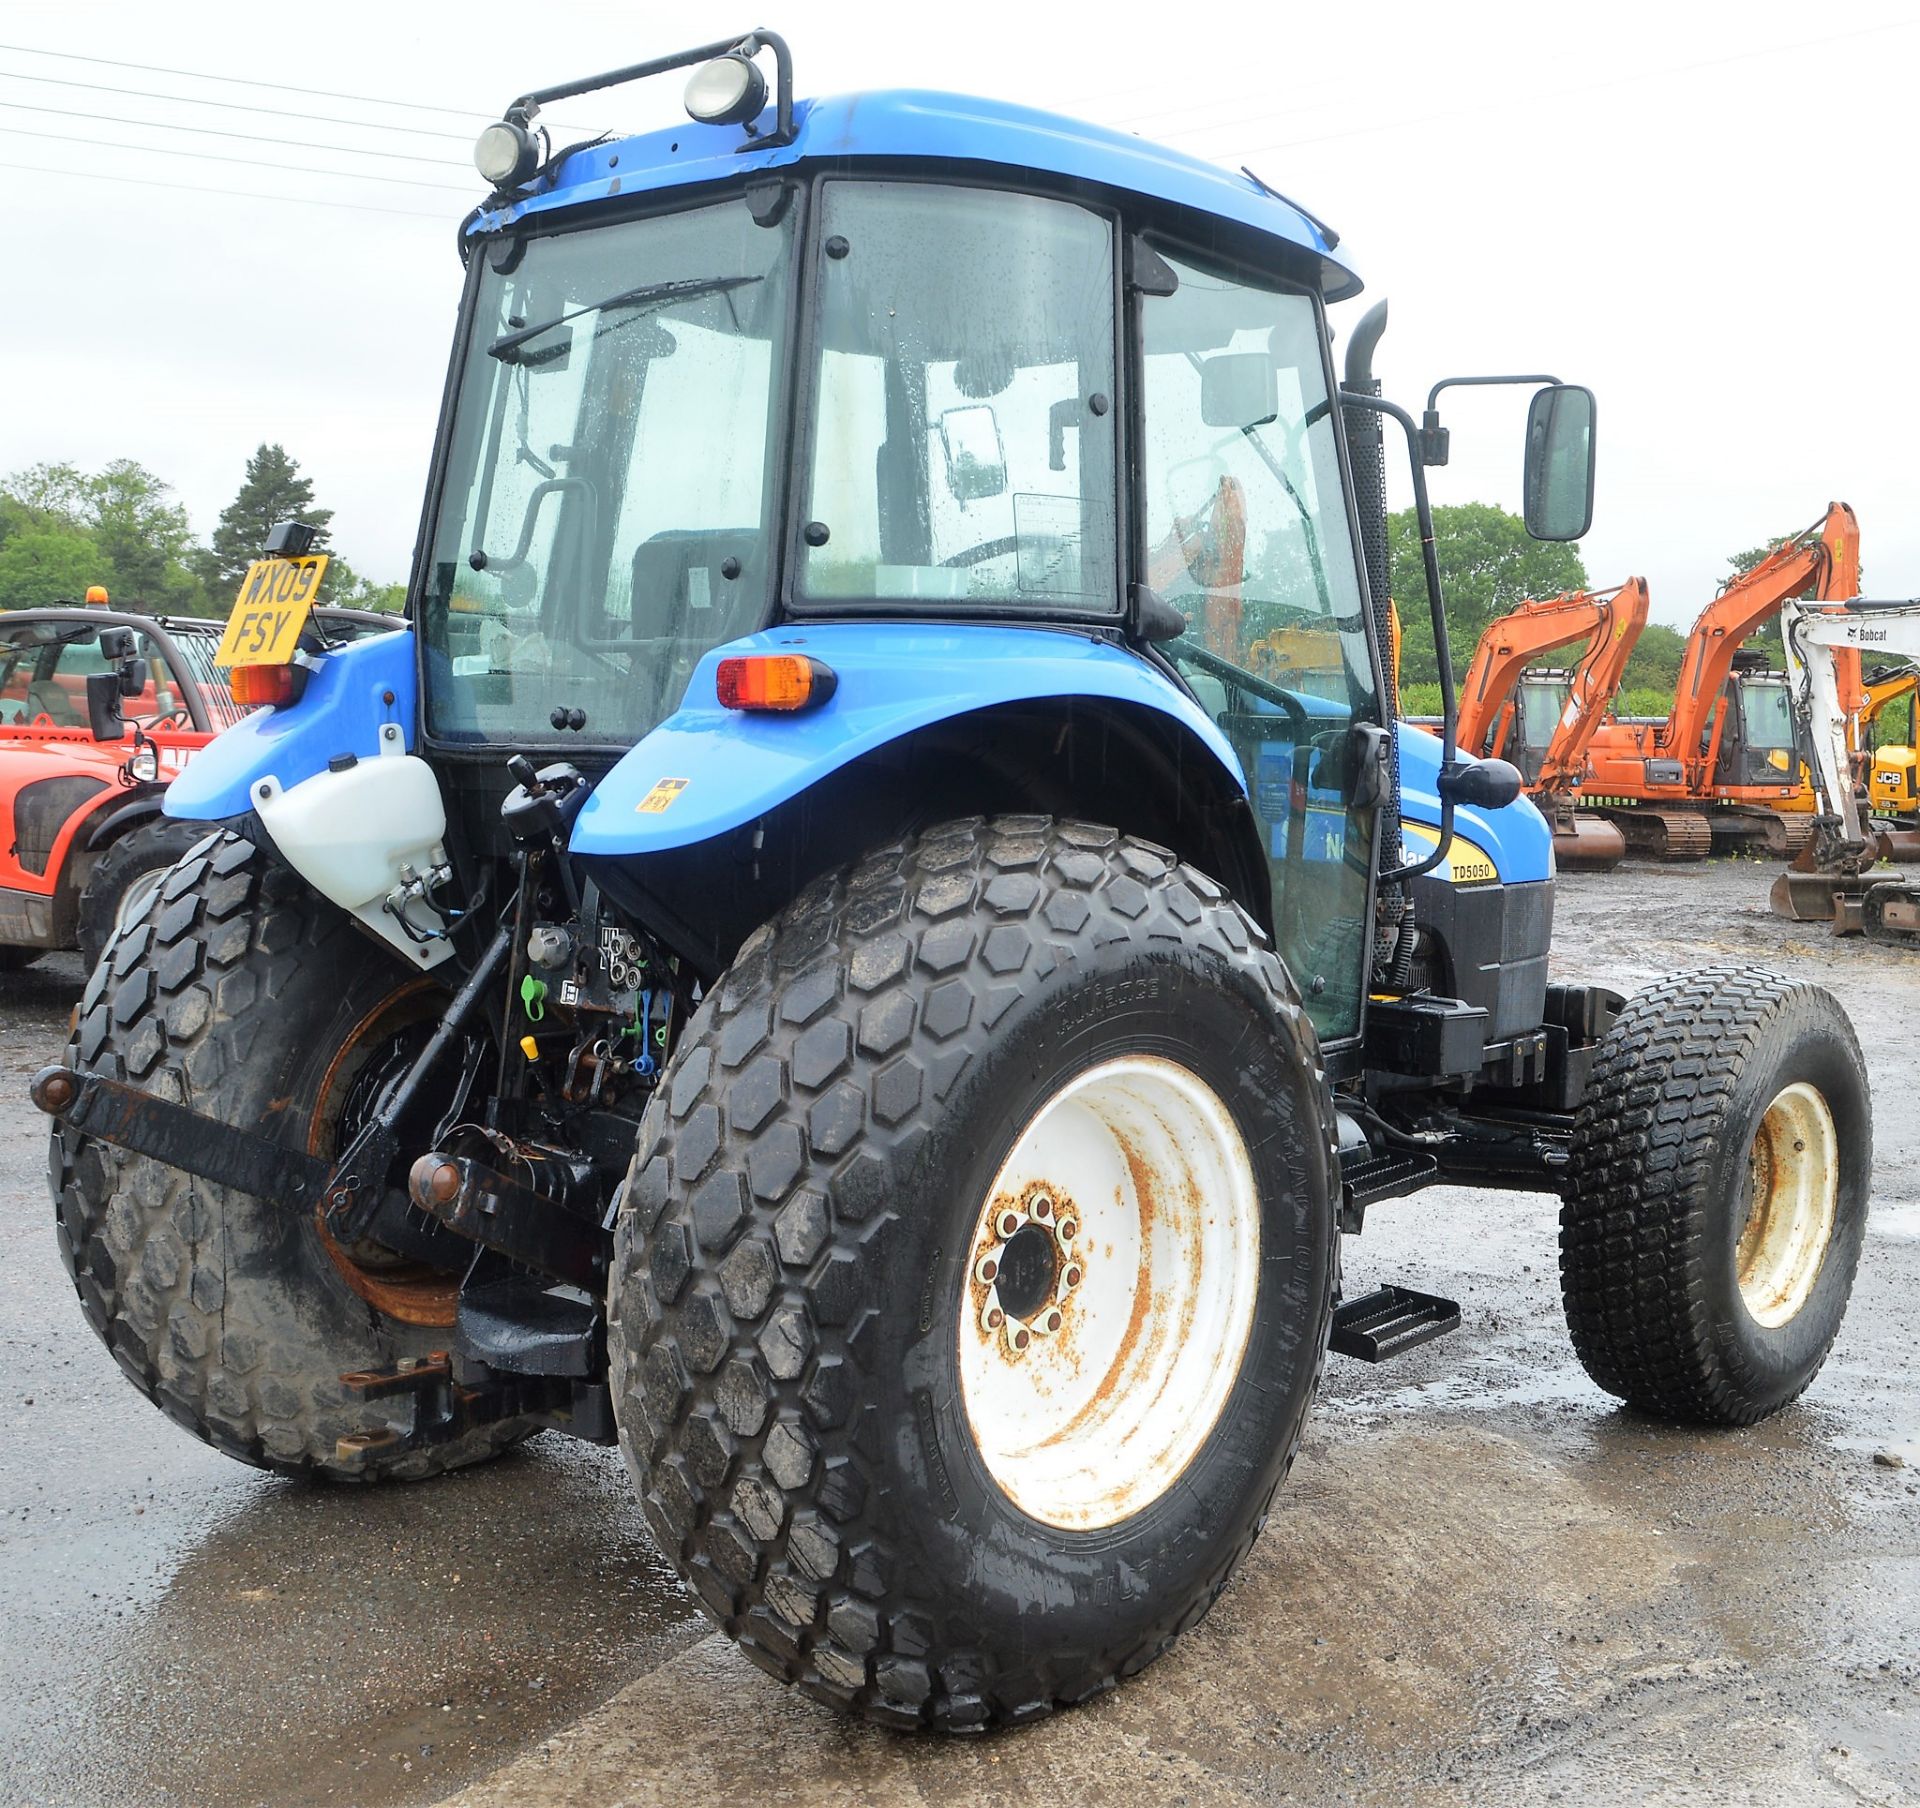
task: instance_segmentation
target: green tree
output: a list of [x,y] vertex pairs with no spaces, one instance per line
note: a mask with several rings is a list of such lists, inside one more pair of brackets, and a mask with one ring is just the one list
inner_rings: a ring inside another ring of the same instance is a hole
[[191,528],[184,507],[171,500],[171,487],[132,459],[116,459],[86,481],[86,513],[96,541],[112,567],[114,585],[126,594],[127,602],[158,609],[192,594],[196,585],[185,563],[192,546]]
[[[1472,503],[1434,508],[1436,546],[1455,678],[1465,671],[1480,633],[1494,620],[1528,597],[1547,597],[1587,585],[1585,566],[1574,544],[1537,541],[1527,535],[1522,519],[1492,504]],[[1435,682],[1439,675],[1417,528],[1410,508],[1388,518],[1392,590],[1402,622],[1401,677],[1405,683]]]
[[231,599],[249,564],[258,557],[271,530],[281,522],[296,519],[317,528],[316,549],[325,549],[333,511],[315,507],[312,481],[301,474],[298,464],[279,444],[262,444],[248,461],[244,479],[236,498],[221,514],[200,564],[201,575],[217,603]]
[[1627,663],[1622,682],[1623,690],[1648,689],[1660,690],[1671,696],[1676,687],[1687,638],[1681,631],[1667,625],[1650,623],[1643,630]]
[[[171,486],[135,461],[123,457],[90,474],[71,464],[43,462],[9,476],[0,487],[0,543],[31,530],[59,535],[70,545],[81,540],[93,548],[86,584],[104,583],[119,606],[144,611],[196,611],[204,605],[202,586],[187,562],[194,551],[186,510],[172,500]],[[74,563],[70,553],[54,569],[66,570]]]
[[101,581],[101,556],[91,536],[82,530],[56,525],[35,525],[11,533],[0,547],[0,609],[28,608],[81,599],[89,585]]

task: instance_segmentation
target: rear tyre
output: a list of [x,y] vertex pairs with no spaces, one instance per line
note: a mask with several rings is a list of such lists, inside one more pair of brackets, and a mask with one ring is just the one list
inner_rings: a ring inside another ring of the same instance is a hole
[[[518,1419],[474,1428],[445,1443],[406,1449],[413,1408],[404,1396],[365,1403],[347,1397],[340,1376],[449,1348],[459,1275],[365,1245],[344,1251],[325,1234],[316,1214],[233,1191],[57,1126],[50,1154],[59,1246],[88,1320],[132,1382],[177,1422],[224,1453],[263,1469],[355,1479],[418,1479],[492,1456],[532,1428]],[[349,1136],[382,1078],[445,1001],[434,982],[400,972],[335,908],[244,840],[215,835],[167,874],[148,908],[117,940],[90,977],[67,1059],[231,1123],[332,1155]],[[399,1431],[398,1448],[340,1448],[340,1439]],[[402,1185],[410,1149],[403,1149],[392,1183]]]
[[210,834],[207,824],[153,818],[122,835],[107,848],[93,868],[78,903],[76,939],[85,968],[92,970],[116,933],[139,919],[158,892],[164,873]]
[[1297,1445],[1325,1358],[1337,1263],[1331,1106],[1312,1031],[1284,968],[1222,889],[1160,850],[1089,825],[1008,817],[944,825],[817,883],[749,942],[691,1024],[646,1115],[620,1221],[609,1314],[616,1414],[652,1527],[705,1606],[757,1664],[814,1696],[887,1725],[966,1730],[1026,1720],[1094,1693],[1151,1662],[1205,1613],[1252,1542]]
[[1563,1299],[1576,1354],[1596,1384],[1640,1409],[1672,1419],[1721,1424],[1752,1424],[1803,1393],[1825,1361],[1844,1316],[1864,1236],[1871,1162],[1871,1104],[1864,1062],[1846,1014],[1828,992],[1753,969],[1721,968],[1666,979],[1631,999],[1602,1046],[1576,1124],[1560,1240]]

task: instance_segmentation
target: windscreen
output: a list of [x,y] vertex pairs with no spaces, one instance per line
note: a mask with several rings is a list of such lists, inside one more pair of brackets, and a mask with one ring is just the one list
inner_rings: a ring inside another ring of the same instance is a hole
[[1742,723],[1747,745],[1754,750],[1778,751],[1791,749],[1796,741],[1789,693],[1784,685],[1747,681],[1739,686]]
[[[86,677],[114,669],[100,647],[101,628],[92,624],[51,622],[0,625],[0,726],[82,728],[89,726]],[[185,723],[186,698],[179,675],[162,655],[159,644],[148,633],[130,629],[132,654],[147,661],[147,680],[141,691],[122,698],[123,719],[150,727],[176,717]]]
[[629,743],[673,711],[701,654],[763,624],[773,570],[771,413],[787,318],[786,282],[795,208],[764,227],[740,198],[705,208],[538,238],[504,271],[487,250],[455,410],[423,608],[429,731],[442,740],[538,743],[560,735]]

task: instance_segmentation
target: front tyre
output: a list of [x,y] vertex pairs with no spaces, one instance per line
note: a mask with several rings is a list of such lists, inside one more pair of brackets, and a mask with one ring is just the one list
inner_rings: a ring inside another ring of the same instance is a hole
[[1846,1309],[1865,1231],[1871,1163],[1871,1103],[1863,1058],[1846,1014],[1826,991],[1754,969],[1718,968],[1666,979],[1630,1000],[1600,1049],[1574,1134],[1560,1239],[1563,1300],[1576,1354],[1596,1384],[1642,1410],[1676,1420],[1723,1424],[1750,1424],[1780,1409],[1806,1390],[1830,1351]]
[[1160,850],[1090,825],[1006,817],[943,826],[818,883],[748,944],[685,1035],[643,1126],[620,1224],[609,1311],[616,1412],[654,1531],[704,1604],[758,1664],[817,1697],[889,1725],[969,1729],[1030,1719],[1143,1668],[1204,1614],[1251,1543],[1297,1445],[1325,1357],[1337,1259],[1330,1101],[1311,1028],[1283,968],[1222,889]]

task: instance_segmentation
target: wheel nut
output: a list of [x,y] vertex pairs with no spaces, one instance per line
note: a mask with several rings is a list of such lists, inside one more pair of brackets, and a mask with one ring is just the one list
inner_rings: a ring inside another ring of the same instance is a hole
[[1063,1322],[1062,1314],[1056,1309],[1051,1309],[1044,1316],[1041,1322],[1041,1328],[1048,1333],[1055,1333],[1060,1329]]
[[996,1220],[996,1231],[1003,1240],[1009,1238],[1020,1229],[1024,1221],[1022,1214],[1012,1209],[1002,1210]]
[[1070,1218],[1063,1218],[1057,1226],[1057,1236],[1063,1245],[1072,1241],[1077,1232],[1077,1222]]
[[979,1260],[975,1269],[976,1277],[983,1283],[991,1284],[996,1278],[998,1271],[998,1255],[990,1253]]
[[1081,1278],[1081,1269],[1077,1266],[1070,1266],[1064,1270],[1062,1278],[1063,1289],[1072,1289],[1079,1285]]
[[1013,1346],[1016,1351],[1024,1350],[1030,1342],[1030,1332],[1023,1327],[1014,1331],[1011,1339]]
[[1053,1212],[1053,1203],[1048,1195],[1040,1194],[1033,1200],[1031,1207],[1031,1214],[1034,1219],[1044,1223],[1051,1219]]

